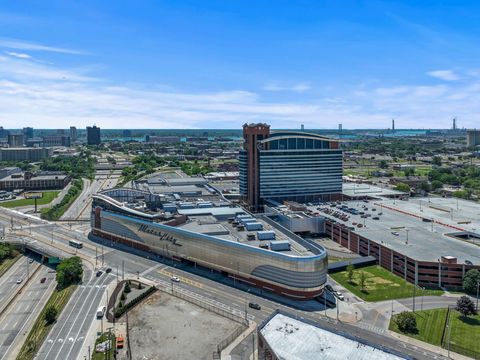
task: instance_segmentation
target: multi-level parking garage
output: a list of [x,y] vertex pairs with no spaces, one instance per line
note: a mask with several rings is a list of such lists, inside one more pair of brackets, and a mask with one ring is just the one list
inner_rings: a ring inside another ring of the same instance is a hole
[[352,201],[309,207],[312,212],[325,217],[326,234],[333,240],[354,252],[366,256],[374,256],[381,266],[413,283],[423,287],[442,287],[454,289],[462,287],[462,279],[467,271],[474,268],[480,269],[480,222],[478,216],[480,212],[480,205],[470,201],[440,198],[415,198],[407,200],[378,199]]
[[94,195],[93,200],[91,221],[92,231],[94,235],[180,261],[196,264],[221,272],[226,275],[269,291],[300,299],[316,297],[322,293],[327,273],[327,255],[324,249],[306,242],[299,242],[274,228],[266,222],[247,213],[242,209],[227,203],[223,199],[204,193],[204,188],[199,185],[198,190],[193,197],[181,196],[173,190],[172,194],[154,195],[150,192],[128,189],[113,189]]

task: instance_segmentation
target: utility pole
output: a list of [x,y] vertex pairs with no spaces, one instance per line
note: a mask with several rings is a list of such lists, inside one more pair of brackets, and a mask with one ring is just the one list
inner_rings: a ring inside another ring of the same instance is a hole
[[478,309],[479,293],[480,281],[477,281],[477,290],[476,303],[476,307],[477,313],[478,311],[479,307]]
[[103,244],[101,250],[102,248],[102,268],[104,265],[104,251]]
[[416,286],[414,283],[413,294],[412,300],[413,304],[413,312],[415,312],[415,300],[416,290]]
[[97,268],[98,254],[97,246],[95,246],[95,269]]
[[124,279],[124,260],[122,260],[122,282]]

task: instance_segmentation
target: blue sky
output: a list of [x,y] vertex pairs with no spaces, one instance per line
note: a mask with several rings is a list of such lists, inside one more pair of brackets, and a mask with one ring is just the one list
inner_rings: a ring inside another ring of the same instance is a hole
[[387,128],[394,117],[398,128],[448,128],[455,116],[460,127],[479,127],[480,101],[480,3],[473,1],[251,1],[244,0],[196,1],[7,1],[0,1],[0,125],[11,129],[29,125],[37,128],[80,127],[95,123],[103,128],[238,128],[245,122],[268,122],[275,128],[297,128],[303,123],[306,128],[336,128],[341,122],[344,128]]

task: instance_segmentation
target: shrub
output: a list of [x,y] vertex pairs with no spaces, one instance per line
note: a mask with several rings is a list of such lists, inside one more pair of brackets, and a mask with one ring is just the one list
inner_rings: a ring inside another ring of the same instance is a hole
[[404,311],[403,311],[396,316],[395,321],[396,325],[397,325],[399,330],[405,333],[414,333],[418,331],[417,326],[416,318],[414,314],[412,312]]
[[55,322],[58,312],[54,305],[50,305],[46,310],[44,316],[44,318],[48,325],[54,322]]
[[125,282],[124,293],[130,293],[131,291],[130,283],[128,281],[126,284]]
[[468,315],[472,315],[476,314],[475,305],[471,298],[467,296],[461,296],[457,301],[456,308],[454,309],[461,313],[463,317],[467,317]]

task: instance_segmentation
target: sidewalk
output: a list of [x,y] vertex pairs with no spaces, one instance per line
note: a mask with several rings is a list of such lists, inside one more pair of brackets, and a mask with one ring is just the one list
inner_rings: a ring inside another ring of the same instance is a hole
[[[409,343],[418,347],[446,357],[448,357],[448,350],[442,348],[438,346],[432,345],[410,337],[402,335],[392,331],[388,330],[387,334],[400,340],[400,341]],[[450,350],[450,358],[458,360],[471,360],[471,358],[460,354],[455,353]]]
[[231,352],[245,339],[251,334],[256,331],[257,327],[257,323],[251,320],[249,322],[249,327],[239,336],[223,350],[222,349],[221,356],[221,360],[230,360],[232,359]]

